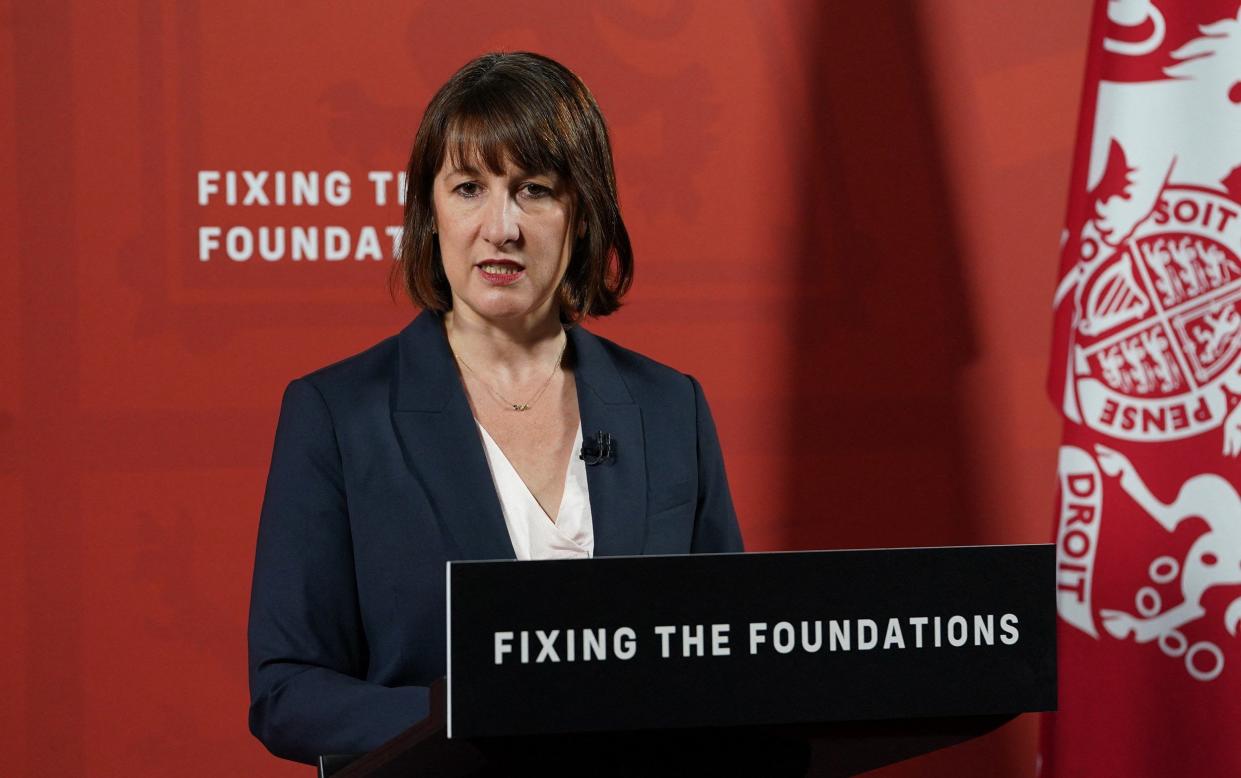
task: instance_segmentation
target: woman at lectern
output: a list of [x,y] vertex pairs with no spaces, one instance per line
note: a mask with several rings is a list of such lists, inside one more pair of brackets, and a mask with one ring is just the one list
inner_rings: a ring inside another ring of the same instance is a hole
[[742,548],[715,429],[701,387],[694,379],[589,333],[580,321],[613,313],[630,284],[634,259],[619,210],[608,135],[602,115],[586,86],[568,69],[539,54],[513,53],[481,56],[457,72],[432,98],[418,130],[409,163],[403,241],[392,279],[423,310],[404,330],[357,355],[292,381],[284,394],[259,530],[249,623],[250,729],[276,755],[306,762],[326,753],[358,753],[373,749],[428,714],[428,685],[445,674],[445,561],[461,559],[544,559],[619,555],[738,551]]

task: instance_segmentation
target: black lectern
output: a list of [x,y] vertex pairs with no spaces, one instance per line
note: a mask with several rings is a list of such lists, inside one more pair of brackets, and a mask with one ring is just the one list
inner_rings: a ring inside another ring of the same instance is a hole
[[1022,712],[1055,709],[1055,547],[1032,545],[614,558],[545,562],[464,562],[448,564],[448,678],[432,688],[432,715],[382,747],[359,757],[324,757],[320,775],[344,778],[431,775],[851,775],[957,743],[989,731]]

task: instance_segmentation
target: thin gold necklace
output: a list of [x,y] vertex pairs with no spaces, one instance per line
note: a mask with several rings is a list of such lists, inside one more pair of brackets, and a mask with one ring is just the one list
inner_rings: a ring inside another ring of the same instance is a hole
[[501,395],[493,386],[468,364],[465,359],[454,351],[454,356],[472,374],[487,387],[490,392],[504,405],[518,412],[523,412],[529,409],[539,399],[550,384],[552,379],[560,367],[567,343],[567,335],[554,365],[547,379],[532,398],[526,402],[512,402]]

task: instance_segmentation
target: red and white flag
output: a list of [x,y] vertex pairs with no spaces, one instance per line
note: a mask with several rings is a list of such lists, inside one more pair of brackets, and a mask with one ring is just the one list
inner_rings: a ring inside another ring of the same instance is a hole
[[1060,712],[1045,716],[1040,754],[1041,776],[1241,776],[1241,343],[1241,1],[1231,0],[1096,0],[1071,194],[1055,301],[1055,336],[1050,377],[1050,391],[1066,422],[1058,466],[1057,518]]

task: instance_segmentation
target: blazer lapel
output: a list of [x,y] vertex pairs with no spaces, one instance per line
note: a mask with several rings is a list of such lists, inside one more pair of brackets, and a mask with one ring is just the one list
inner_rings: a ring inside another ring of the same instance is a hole
[[611,434],[615,442],[614,460],[586,467],[594,534],[596,556],[636,555],[642,553],[646,532],[646,471],[644,438],[640,408],[635,404],[613,361],[597,337],[576,326],[568,330],[572,350],[583,437],[589,440],[597,431]]
[[397,373],[392,396],[392,416],[406,464],[428,498],[437,521],[465,559],[511,559],[515,557],[475,422],[438,316],[424,311],[399,334]]

